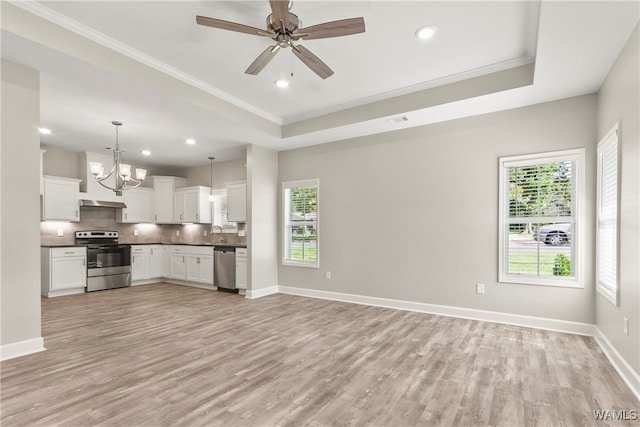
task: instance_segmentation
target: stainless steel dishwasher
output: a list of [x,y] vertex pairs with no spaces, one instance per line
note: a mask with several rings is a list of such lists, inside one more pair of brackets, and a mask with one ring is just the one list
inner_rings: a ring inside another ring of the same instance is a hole
[[235,262],[235,247],[215,246],[214,249],[214,284],[219,290],[233,292],[238,292],[236,285]]

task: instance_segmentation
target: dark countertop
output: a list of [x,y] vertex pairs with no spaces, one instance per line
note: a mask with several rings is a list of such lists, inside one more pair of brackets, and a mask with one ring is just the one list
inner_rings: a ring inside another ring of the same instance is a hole
[[141,245],[154,245],[158,244],[167,245],[193,246],[217,247],[228,247],[245,248],[248,246],[244,243],[124,243],[122,244]]
[[[248,246],[243,243],[193,243],[195,244],[187,243],[162,243],[158,242],[152,243],[131,243],[121,242],[121,244],[126,244],[139,246],[142,245],[177,245],[190,246],[225,247],[245,248]],[[83,247],[87,245],[75,244],[50,244],[48,245],[41,245],[42,248],[51,248],[74,247]]]

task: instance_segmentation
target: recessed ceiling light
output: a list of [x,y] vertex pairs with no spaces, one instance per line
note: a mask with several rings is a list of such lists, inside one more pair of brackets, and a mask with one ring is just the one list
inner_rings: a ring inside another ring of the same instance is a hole
[[406,116],[398,116],[400,117],[389,118],[385,121],[390,124],[394,124],[401,123],[409,121],[409,118]]
[[430,39],[434,36],[436,31],[436,27],[430,26],[424,26],[419,28],[418,28],[415,33],[416,37],[417,37],[422,40]]
[[186,139],[185,142],[186,144],[193,145],[197,142],[196,141],[195,139]]
[[147,156],[151,155],[151,151],[147,150],[142,150],[142,152],[141,153],[146,156]]
[[276,86],[277,86],[280,88],[284,88],[288,87],[289,83],[288,81],[282,79],[275,81]]
[[44,128],[38,128],[38,130],[41,134],[46,135],[50,134],[52,133],[50,129]]

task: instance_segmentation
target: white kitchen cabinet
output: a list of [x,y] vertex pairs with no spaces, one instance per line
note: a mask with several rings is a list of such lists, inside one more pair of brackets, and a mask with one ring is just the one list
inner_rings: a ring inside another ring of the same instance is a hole
[[161,224],[167,224],[174,223],[174,190],[185,187],[185,179],[177,177],[167,176],[152,176],[148,178],[152,184],[153,188],[153,222]]
[[213,272],[214,268],[213,263],[213,247],[189,246],[186,250],[186,280],[209,285],[213,285]]
[[139,187],[133,189],[127,190],[123,192],[123,200],[127,207],[119,210],[117,214],[117,220],[121,223],[154,223],[153,204],[154,190],[150,188],[145,188]]
[[44,247],[41,250],[41,292],[43,296],[49,297],[74,293],[84,292],[86,285],[87,272],[86,259],[86,247],[58,247],[54,248]]
[[170,248],[169,259],[170,257],[170,270],[169,277],[175,279],[186,280],[186,246],[178,245],[171,245]]
[[246,183],[240,183],[236,184],[227,184],[227,220],[231,222],[237,222],[242,223],[246,222]]
[[79,184],[81,180],[69,178],[46,176],[43,178],[44,184],[44,192],[42,200],[42,220],[67,221],[79,221]]
[[178,189],[174,191],[174,199],[173,214],[174,222],[179,223],[211,223],[212,213],[212,203],[209,197],[211,188],[202,186],[195,186]]
[[235,267],[236,271],[236,289],[247,289],[247,248],[236,248],[236,263]]
[[150,278],[149,270],[150,260],[150,249],[148,245],[131,245],[131,275],[132,281],[140,280],[144,280]]
[[158,244],[156,245],[149,245],[150,256],[149,269],[149,278],[152,279],[160,278],[169,276],[169,271],[168,266],[169,256],[168,247]]

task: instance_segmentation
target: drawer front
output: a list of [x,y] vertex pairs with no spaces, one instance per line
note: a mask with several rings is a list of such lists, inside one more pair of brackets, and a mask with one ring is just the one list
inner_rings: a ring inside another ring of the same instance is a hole
[[51,249],[51,257],[55,257],[80,256],[86,256],[86,247],[62,247],[60,248],[55,248]]
[[147,247],[145,246],[138,246],[132,245],[131,248],[131,253],[137,253],[135,254],[144,253],[147,249]]
[[179,253],[183,254],[186,253],[187,249],[187,246],[180,246],[172,245],[170,248],[170,252],[173,253]]
[[209,255],[213,256],[213,247],[201,246],[189,246],[187,250],[188,255],[189,254],[198,255]]
[[236,257],[247,257],[247,248],[236,248]]

